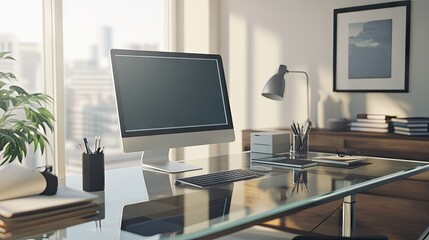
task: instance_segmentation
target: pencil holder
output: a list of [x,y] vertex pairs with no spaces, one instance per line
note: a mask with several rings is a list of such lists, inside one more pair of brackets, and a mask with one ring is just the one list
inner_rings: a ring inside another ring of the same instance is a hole
[[293,134],[292,137],[290,153],[292,156],[301,157],[301,156],[304,157],[308,154],[309,148],[309,135],[307,134]]
[[96,191],[100,191],[104,190],[105,183],[104,170],[104,154],[102,153],[91,154],[83,153],[82,156],[82,174],[83,190],[89,192]]

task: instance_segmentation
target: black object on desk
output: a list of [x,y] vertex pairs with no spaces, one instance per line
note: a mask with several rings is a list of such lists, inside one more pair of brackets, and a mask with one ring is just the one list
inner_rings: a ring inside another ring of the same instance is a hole
[[82,157],[82,172],[83,190],[89,192],[96,191],[100,191],[104,190],[105,185],[104,166],[104,153],[92,153],[88,154],[83,152]]
[[317,165],[317,162],[312,161],[303,159],[292,159],[286,156],[282,156],[278,157],[273,157],[264,158],[256,159],[251,159],[252,163],[257,163],[264,164],[273,165],[281,167],[300,168],[305,168],[315,166]]
[[229,170],[218,172],[200,175],[191,177],[181,178],[176,179],[176,184],[187,184],[195,187],[202,188],[233,182],[248,179],[264,176],[264,174],[248,170],[240,169],[235,169],[233,170]]
[[198,191],[185,195],[180,195],[143,202],[129,204],[124,206],[122,211],[121,230],[122,230],[120,239],[126,239],[126,232],[144,236],[153,236],[159,234],[161,238],[176,238],[178,234],[182,234],[185,228],[202,222],[210,221],[210,226],[228,220],[228,215],[230,211],[233,189],[233,185],[217,188],[211,188]]

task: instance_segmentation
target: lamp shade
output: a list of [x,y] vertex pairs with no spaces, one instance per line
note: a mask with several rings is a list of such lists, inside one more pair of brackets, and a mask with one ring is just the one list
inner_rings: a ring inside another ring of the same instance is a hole
[[273,75],[268,81],[265,86],[262,92],[262,96],[274,100],[282,100],[283,98],[285,87],[285,81],[284,76],[287,72],[287,67],[284,65],[280,65],[277,74]]
[[308,121],[311,126],[310,113],[310,94],[308,74],[306,72],[302,71],[289,71],[285,65],[280,65],[277,73],[269,79],[264,88],[262,92],[262,96],[274,100],[282,100],[283,98],[284,93],[285,89],[285,79],[284,77],[286,73],[300,73],[305,75],[307,91],[307,111]]

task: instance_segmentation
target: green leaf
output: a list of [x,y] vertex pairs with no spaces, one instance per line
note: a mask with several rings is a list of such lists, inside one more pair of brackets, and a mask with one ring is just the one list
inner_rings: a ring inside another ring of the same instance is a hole
[[18,100],[15,98],[11,98],[10,101],[11,101],[13,106],[16,106],[18,104]]
[[9,56],[5,56],[11,52],[0,52],[0,59],[7,59],[16,61],[13,57]]
[[42,154],[43,154],[45,147],[45,142],[44,138],[40,138],[39,141],[40,149]]
[[6,55],[10,53],[11,52],[0,52],[0,58],[2,58]]
[[[27,154],[29,145],[34,145],[31,150],[35,152],[40,149],[43,155],[46,149],[50,145],[46,135],[48,129],[53,133],[55,119],[53,115],[44,105],[53,103],[53,98],[46,94],[42,93],[29,93],[22,87],[14,85],[9,85],[6,80],[16,80],[16,76],[12,73],[6,72],[0,72],[0,79],[6,79],[5,81],[0,80],[0,156],[2,160],[1,164],[17,160],[21,162]],[[0,60],[16,60],[7,54],[10,52],[0,52]],[[3,110],[4,114],[1,114],[1,110]]]
[[7,79],[11,81],[14,80],[16,80],[16,76],[13,74],[9,72],[3,73],[5,72],[0,72],[0,79]]
[[0,52],[0,58],[5,58],[3,57],[11,52]]
[[39,137],[40,136],[36,135],[34,137],[33,148],[34,146],[33,151],[36,152],[37,151],[39,143]]
[[12,57],[8,56],[7,56],[2,59],[8,59],[17,61]]
[[53,119],[55,119],[53,115],[50,111],[45,108],[39,108],[38,110],[41,114],[49,119],[55,120]]
[[14,85],[15,86],[10,86],[10,89],[13,90],[19,94],[28,95],[29,95],[24,89],[18,86]]
[[8,104],[7,103],[9,102],[0,101],[0,108],[6,112],[8,108]]

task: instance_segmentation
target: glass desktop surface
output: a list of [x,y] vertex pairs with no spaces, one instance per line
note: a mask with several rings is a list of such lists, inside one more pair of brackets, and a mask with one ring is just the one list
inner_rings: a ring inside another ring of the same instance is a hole
[[[248,169],[251,165],[249,152],[245,153],[186,161],[191,164],[204,167],[200,170],[177,174],[167,174],[145,170],[140,167],[127,168],[107,171],[105,191],[95,192],[99,197],[98,201],[102,208],[100,215],[94,220],[55,231],[50,239],[89,239],[143,239],[142,235],[153,236],[158,239],[171,237],[187,239],[193,239],[206,236],[213,237],[220,236],[231,230],[238,230],[302,209],[321,204],[363,191],[428,170],[429,166],[422,162],[417,162],[378,158],[366,158],[364,164],[347,168],[319,165],[303,169],[298,169],[274,167],[262,177],[206,189],[199,189],[182,185],[175,186],[174,180],[179,177],[186,177],[236,168]],[[67,186],[82,189],[81,176],[68,176],[65,180]],[[320,155],[311,152],[311,156]]]

